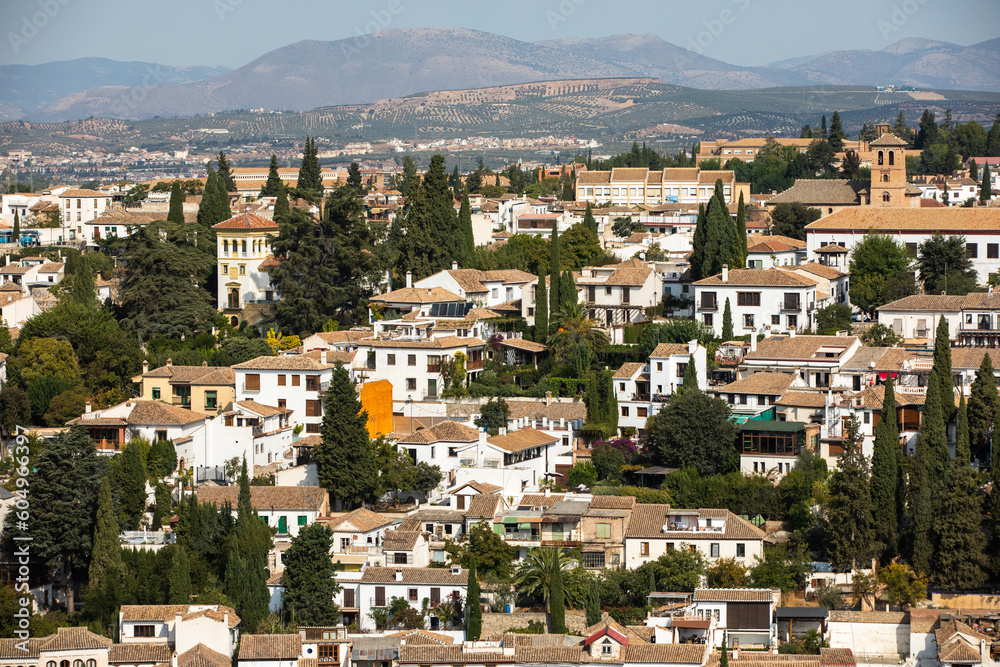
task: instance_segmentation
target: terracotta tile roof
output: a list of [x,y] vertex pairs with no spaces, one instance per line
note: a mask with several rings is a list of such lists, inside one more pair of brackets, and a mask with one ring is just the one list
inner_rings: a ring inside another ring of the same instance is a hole
[[630,181],[645,181],[649,170],[646,168],[613,168],[611,171],[611,182]]
[[40,266],[38,270],[39,273],[57,273],[64,269],[64,263],[58,262],[47,262]]
[[783,269],[791,271],[805,271],[829,279],[834,279],[842,277],[848,274],[837,269],[837,268],[828,266],[814,262],[792,266],[782,267]]
[[962,305],[964,309],[1000,309],[1000,292],[970,292],[965,298]]
[[275,407],[264,405],[252,400],[236,401],[237,406],[244,408],[263,417],[268,417],[280,414],[292,413],[291,409]]
[[[346,351],[334,350],[326,350],[327,365],[332,367],[339,363],[349,366],[352,363],[357,351],[356,350]],[[321,365],[321,360],[322,350],[315,350],[310,352],[306,352],[298,356],[309,358]]]
[[790,287],[808,287],[817,285],[816,281],[776,268],[769,268],[765,269],[732,269],[728,271],[727,281],[723,282],[721,273],[697,281],[693,284],[700,286],[756,286],[767,287],[771,286]]
[[[463,569],[460,574],[453,574],[450,569],[437,568],[397,567],[367,567],[361,578],[361,583],[387,584],[421,584],[442,585],[460,587],[466,586],[468,581],[468,572]],[[402,571],[402,581],[397,582],[395,576],[397,570]]]
[[[212,418],[207,415],[157,401],[145,400],[139,400],[131,401],[135,404],[126,419],[127,424],[152,425],[184,425]],[[79,423],[84,424],[89,423],[86,418],[80,418]]]
[[768,240],[759,242],[748,248],[748,253],[773,253],[793,251],[797,250],[797,248],[777,240]]
[[604,282],[605,285],[622,286],[643,286],[654,271],[649,267],[635,268],[630,267],[624,268],[618,267]]
[[465,523],[465,512],[448,509],[434,509],[422,509],[408,516],[396,529],[403,531],[413,531],[422,530],[424,523],[429,522],[460,524]]
[[546,508],[551,507],[554,503],[564,499],[564,494],[554,494],[547,496],[543,494],[523,494],[516,504],[517,507],[541,507]]
[[386,635],[390,637],[399,637],[405,640],[406,645],[450,645],[455,643],[454,638],[448,635],[440,633],[432,632],[422,629],[415,629]]
[[798,249],[805,249],[808,244],[804,241],[785,236],[780,235],[748,234],[748,245],[754,245],[762,242],[777,241]]
[[462,297],[440,287],[422,288],[411,287],[394,290],[383,294],[372,296],[369,301],[379,303],[413,303],[460,302],[465,301]]
[[762,394],[779,395],[786,391],[796,377],[790,373],[778,373],[758,372],[722,387],[711,389],[712,393],[731,394]]
[[626,538],[668,539],[678,541],[697,539],[733,539],[748,540],[763,539],[764,532],[727,510],[714,511],[710,509],[692,510],[701,516],[725,518],[725,529],[723,533],[702,531],[663,531],[663,527],[668,524],[668,517],[678,512],[666,504],[637,504],[633,510],[631,519],[625,535]]
[[384,551],[409,551],[415,548],[418,540],[422,533],[418,531],[410,531],[388,530],[383,534],[383,542],[382,546]]
[[517,663],[522,665],[539,664],[577,664],[588,663],[592,661],[591,656],[578,645],[572,646],[545,646],[519,645],[515,648],[515,659]]
[[443,441],[454,442],[476,442],[479,438],[479,430],[453,421],[443,421],[431,427],[419,429],[414,433],[398,441],[403,444],[411,443],[420,444],[434,443]]
[[905,147],[909,144],[891,132],[887,132],[882,134],[879,138],[871,142],[868,146],[875,147]]
[[947,234],[980,231],[989,231],[1000,229],[1000,208],[992,207],[967,208],[957,207],[931,208],[882,208],[863,207],[857,208],[841,209],[826,217],[808,224],[806,231],[860,230],[865,231],[871,229],[883,233],[906,230],[931,232],[938,231]]
[[487,287],[481,282],[481,271],[474,269],[457,269],[446,271],[466,293],[485,293],[489,291]]
[[273,268],[280,266],[281,261],[277,259],[274,255],[269,255],[258,264],[258,270],[266,271]]
[[208,384],[203,378],[215,378],[220,372],[226,375],[220,379],[228,378],[228,384],[235,384],[235,375],[230,367],[220,366],[188,366],[164,365],[147,372],[138,377],[147,378],[169,378],[171,383]]
[[19,661],[37,659],[42,645],[47,641],[47,637],[23,639],[15,638],[4,638],[0,639],[0,660],[8,661],[13,660]]
[[590,509],[634,509],[637,499],[633,496],[621,496],[599,495],[593,497],[590,503]]
[[427,340],[413,341],[390,339],[369,339],[362,341],[359,345],[375,348],[424,349],[449,349],[457,347],[483,347],[487,343],[479,338],[469,337],[446,336]]
[[487,439],[488,443],[509,452],[516,452],[553,443],[559,441],[559,437],[548,434],[530,427],[526,427],[503,435],[494,436]]
[[[185,615],[189,613],[191,608],[189,605],[122,605],[121,610],[123,621],[156,621],[165,622],[174,619],[178,613]],[[222,605],[212,605],[214,611],[221,613],[227,612],[229,616],[229,627],[235,627],[241,620],[233,608]]]
[[870,371],[872,362],[877,362],[886,352],[890,348],[876,347],[868,347],[862,346],[844,363],[841,366],[842,371]]
[[941,613],[957,613],[957,610],[943,609],[911,609],[909,613],[910,634],[925,634],[933,632],[938,624]]
[[676,355],[689,355],[687,344],[665,343],[659,343],[650,354],[650,358],[664,358]]
[[49,635],[40,647],[40,651],[75,651],[110,648],[113,644],[112,640],[94,633],[85,627],[59,627],[55,635]]
[[116,643],[111,646],[108,657],[109,664],[123,663],[130,664],[139,664],[148,663],[157,664],[171,661],[172,652],[167,642],[140,643]]
[[695,644],[631,644],[626,645],[624,659],[625,663],[689,664],[700,665],[704,663],[708,646]]
[[982,361],[984,356],[989,356],[995,370],[1000,364],[1000,349],[994,348],[952,348],[952,369],[978,369]]
[[941,622],[941,626],[936,632],[939,645],[943,643],[942,639],[947,640],[958,633],[964,634],[977,640],[982,640],[991,641],[990,637],[973,629],[973,628],[966,623],[953,619]]
[[[250,486],[251,502],[254,509],[307,510],[319,511],[324,507],[327,496],[326,490],[320,487],[299,486],[295,487],[269,486]],[[227,501],[235,508],[238,502],[239,487],[233,486],[227,487],[202,485],[195,490],[200,503],[213,503],[219,508]]]
[[492,519],[496,514],[502,502],[502,498],[498,495],[481,493],[472,497],[469,503],[466,513],[466,518],[481,518]]
[[[760,341],[756,352],[747,352],[744,360],[761,359],[803,360],[812,359],[820,348],[842,348],[844,352],[858,342],[858,338],[851,336],[844,337],[836,336],[801,335],[803,336],[771,336]],[[837,361],[838,357],[831,357],[825,361]]]
[[908,622],[909,615],[908,612],[884,612],[866,611],[868,612],[831,610],[829,616],[829,622],[862,623],[891,624],[896,625]]
[[830,179],[796,179],[792,187],[769,199],[768,205],[772,206],[779,203],[796,203],[824,205],[860,205],[861,201],[859,193],[863,190],[867,190],[870,186],[870,181]]
[[583,419],[586,417],[586,405],[581,401],[553,401],[546,405],[543,400],[518,400],[508,399],[509,419],[517,419],[527,417],[532,420],[548,419],[551,421]]
[[298,634],[263,634],[259,635],[241,635],[240,640],[238,659],[241,661],[246,660],[296,660],[302,655],[302,636]]
[[348,513],[331,519],[327,523],[328,527],[334,531],[340,530],[350,532],[355,529],[361,532],[368,532],[394,523],[396,520],[374,512],[365,508],[359,508]]
[[[733,667],[821,667],[821,656],[817,655],[777,654],[777,655],[764,652],[752,651],[741,651],[737,660],[735,653],[731,651],[727,653],[729,664]],[[704,667],[719,667],[721,655],[718,651],[713,651]]]
[[851,648],[820,648],[820,661],[822,665],[846,665],[844,666],[856,665],[856,661]]
[[278,224],[272,220],[268,220],[251,213],[243,213],[222,222],[213,225],[213,229],[254,231],[261,230],[270,230],[277,231],[279,228]]
[[610,183],[611,171],[583,171],[578,174],[577,180],[577,184],[580,185],[605,184]]
[[620,368],[615,372],[613,378],[616,379],[630,379],[634,377],[636,373],[642,369],[645,364],[638,362],[624,362]]
[[276,356],[262,356],[232,366],[233,369],[244,370],[274,370],[297,371],[318,371],[327,370],[332,366],[319,363],[318,359],[306,354],[304,355]]
[[547,345],[531,341],[521,338],[509,338],[502,341],[501,344],[503,346],[535,353],[545,352],[548,348]]
[[932,311],[936,313],[945,312],[957,312],[961,310],[967,297],[956,295],[911,295],[885,304],[879,307],[878,311]]
[[101,192],[90,189],[68,189],[58,196],[63,198],[76,197],[76,198],[95,197],[111,197],[111,195],[106,193]]
[[837,244],[832,244],[832,243],[823,246],[815,250],[816,253],[823,254],[848,254],[849,252],[846,248]]
[[494,652],[479,651],[470,655],[464,654],[462,645],[416,645],[404,644],[399,647],[399,664],[411,664],[409,663],[460,665],[470,662],[477,664],[501,664],[514,662],[514,656],[504,654],[499,648]]
[[787,391],[776,401],[776,405],[794,407],[819,408],[825,407],[825,394],[813,391]]
[[758,589],[736,588],[724,589],[702,588],[695,588],[693,602],[708,602],[715,601],[738,602],[772,602],[773,598],[773,592],[769,589]]
[[939,659],[941,663],[950,665],[955,664],[978,664],[982,662],[982,656],[978,647],[974,647],[966,640],[960,636],[950,640],[947,644],[943,645],[939,642],[938,651]]
[[339,343],[356,342],[373,336],[374,332],[370,329],[366,329],[358,330],[353,329],[349,330],[342,330],[331,332],[318,332],[313,334],[325,342],[334,344]]
[[485,483],[476,481],[470,481],[458,488],[462,488],[468,486],[476,490],[481,494],[494,494],[502,490],[502,486],[489,483]]
[[700,171],[698,179],[700,184],[714,184],[717,180],[721,180],[725,183],[733,183],[735,180],[735,176],[733,171],[719,170],[721,171]]

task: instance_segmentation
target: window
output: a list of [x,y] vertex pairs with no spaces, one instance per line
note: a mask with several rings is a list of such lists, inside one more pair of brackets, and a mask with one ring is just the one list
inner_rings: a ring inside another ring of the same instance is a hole
[[870,419],[871,413],[866,411],[865,413],[864,411],[864,418],[863,420],[864,424],[870,424]]
[[387,365],[391,365],[389,366],[395,365],[396,361],[396,355],[394,354],[387,354]]
[[710,543],[710,556],[713,558],[718,558],[720,555],[720,543]]
[[702,292],[701,297],[701,308],[706,309],[711,309],[713,310],[717,308],[716,293],[714,292]]
[[393,563],[396,565],[407,565],[407,553],[403,552],[398,552],[394,554]]
[[744,314],[744,328],[748,328],[751,329],[755,328],[754,319],[754,315],[750,314]]
[[880,150],[877,155],[877,159],[878,163],[880,166],[884,164],[884,152]]
[[611,527],[610,523],[598,523],[596,526],[596,537],[599,539],[610,539],[611,535]]
[[624,406],[622,407],[621,408],[621,416],[625,417],[629,417],[629,408],[628,406]]
[[602,552],[586,552],[582,554],[583,564],[585,568],[605,568],[605,554]]
[[319,400],[306,400],[306,417],[322,417],[322,402]]
[[707,313],[703,315],[703,321],[705,325],[710,327],[713,326],[713,315],[709,313]]
[[416,391],[416,378],[406,378],[406,387],[408,391]]
[[1000,258],[1000,244],[994,243],[987,243],[987,258],[993,259]]
[[278,407],[281,409],[286,409],[286,399],[278,399]]
[[889,151],[888,155],[889,157],[889,166],[894,165],[894,151]]
[[286,376],[283,374],[279,374],[277,377],[277,385],[280,386],[286,386]]
[[671,552],[675,550],[675,546],[673,542],[668,542],[666,546],[666,551]]
[[154,632],[155,626],[151,625],[141,625],[135,627],[134,637],[155,637]]
[[292,385],[293,387],[297,387],[300,386],[300,376],[298,375],[291,375]]
[[640,556],[649,556],[649,542],[640,542]]
[[168,440],[167,431],[165,430],[158,430],[155,432],[156,442],[160,442]]
[[978,244],[974,243],[967,243],[966,246],[967,256],[970,258],[978,258]]
[[789,310],[800,310],[800,303],[799,294],[795,293],[784,293],[784,309]]
[[224,274],[228,274],[229,272],[229,268],[228,264],[223,264],[221,268],[222,273]]
[[73,661],[73,667],[83,667],[84,664],[82,659],[77,659]]
[[737,292],[737,306],[756,307],[760,306],[760,292]]
[[216,409],[218,406],[217,395],[217,391],[205,391],[205,405],[206,409]]
[[409,354],[407,358],[407,365],[410,366],[416,366],[416,355],[414,354]]
[[643,418],[648,416],[648,408],[646,407],[637,407],[637,417],[643,417]]
[[245,377],[244,390],[247,391],[260,391],[260,374],[247,374]]
[[656,365],[656,370],[659,372],[663,370],[663,366],[662,362],[657,362]]
[[774,326],[780,326],[780,315],[772,315],[771,318],[771,325]]
[[797,328],[797,315],[787,315],[787,325],[789,329],[793,328]]
[[882,195],[882,201],[887,203],[890,202],[891,197],[889,193],[887,192],[883,192]]
[[321,424],[317,423],[306,424],[305,433],[319,433]]
[[246,275],[246,265],[244,264],[240,264],[239,267],[239,275]]
[[339,664],[339,644],[321,644],[317,646],[318,662],[325,663],[334,663]]
[[154,400],[160,400],[161,396],[161,389],[158,387],[154,387],[151,391],[153,401]]
[[418,588],[408,588],[408,601],[418,601]]
[[605,644],[600,647],[602,648],[601,649],[602,655],[608,655],[608,656],[612,655],[612,646],[609,644]]
[[308,519],[306,515],[299,515],[297,518],[297,525],[299,526],[303,526],[307,525],[307,523]]
[[607,295],[611,295],[612,293],[612,287],[610,286],[606,286],[605,289],[605,294]]

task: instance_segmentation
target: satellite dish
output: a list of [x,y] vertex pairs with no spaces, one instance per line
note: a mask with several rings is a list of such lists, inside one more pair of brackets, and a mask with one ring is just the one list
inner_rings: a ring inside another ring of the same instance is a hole
[[644,262],[646,254],[644,252],[640,252],[639,255],[640,260],[643,260]]

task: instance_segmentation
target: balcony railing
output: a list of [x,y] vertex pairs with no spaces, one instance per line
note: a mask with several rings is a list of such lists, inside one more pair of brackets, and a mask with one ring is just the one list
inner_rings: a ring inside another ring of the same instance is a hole
[[713,311],[718,310],[718,301],[703,301],[699,303],[698,310],[711,310]]
[[504,537],[508,540],[536,541],[540,541],[540,537],[536,534],[534,535],[530,533],[520,532],[514,532],[512,533],[507,533]]
[[650,401],[650,393],[641,393],[637,392],[632,394],[632,399],[630,400],[637,401]]
[[441,368],[441,363],[435,364],[427,364],[427,373],[436,373],[440,372]]
[[475,370],[484,368],[484,360],[480,359],[480,360],[471,361],[467,362],[466,366],[467,370]]
[[783,302],[783,310],[797,311],[801,310],[801,302],[797,300],[791,301],[787,300]]

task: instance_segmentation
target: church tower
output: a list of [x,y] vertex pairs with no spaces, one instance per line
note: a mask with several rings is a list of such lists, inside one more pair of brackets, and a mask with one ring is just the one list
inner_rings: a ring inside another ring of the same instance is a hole
[[872,159],[871,174],[870,205],[874,207],[906,207],[912,205],[907,199],[907,187],[905,157],[906,142],[892,133],[885,133],[870,144]]

